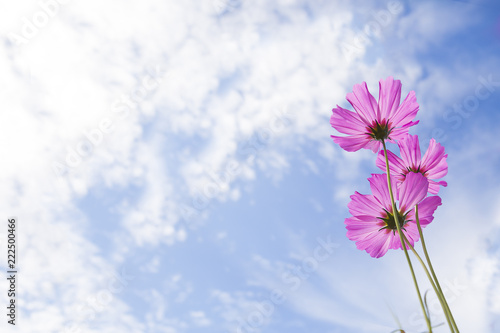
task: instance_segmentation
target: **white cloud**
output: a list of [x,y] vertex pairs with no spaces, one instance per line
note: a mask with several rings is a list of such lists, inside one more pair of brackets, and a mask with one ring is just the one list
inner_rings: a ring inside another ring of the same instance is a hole
[[206,316],[204,312],[202,311],[191,311],[190,314],[191,318],[196,326],[201,327],[205,327],[210,326],[211,322]]

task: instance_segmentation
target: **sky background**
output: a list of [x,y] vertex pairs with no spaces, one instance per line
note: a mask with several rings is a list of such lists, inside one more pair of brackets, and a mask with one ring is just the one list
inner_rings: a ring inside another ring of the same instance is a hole
[[[6,324],[7,280],[0,278],[1,332],[148,332],[157,333],[234,332],[391,332],[401,326],[408,332],[424,332],[425,326],[403,252],[394,250],[375,260],[346,238],[344,222],[350,195],[357,191],[368,194],[370,173],[380,173],[371,150],[346,153],[329,138],[334,132],[329,123],[332,108],[338,105],[351,109],[345,98],[355,84],[365,81],[378,100],[378,81],[392,75],[403,82],[403,98],[414,89],[420,106],[419,123],[409,133],[418,134],[425,148],[432,136],[447,148],[449,169],[448,186],[439,192],[444,204],[437,209],[434,222],[425,229],[426,243],[461,332],[500,332],[500,139],[500,5],[495,1],[306,1],[294,0],[116,1],[1,1],[0,20],[0,212],[1,272],[6,270],[7,218],[18,218],[18,315],[16,328]],[[443,323],[438,303],[429,295],[433,324]],[[421,270],[416,266],[422,290],[431,290]],[[446,325],[435,330],[446,333]]]

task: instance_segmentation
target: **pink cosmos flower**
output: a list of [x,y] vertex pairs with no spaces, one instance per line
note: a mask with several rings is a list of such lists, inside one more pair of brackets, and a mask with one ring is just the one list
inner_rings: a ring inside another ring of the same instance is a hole
[[[444,153],[446,149],[433,139],[430,140],[429,146],[422,159],[421,154],[418,137],[417,135],[408,135],[397,143],[400,149],[401,159],[389,150],[388,153],[389,167],[391,174],[398,180],[398,186],[400,186],[410,172],[415,173],[420,173],[428,179],[429,183],[429,193],[434,194],[439,193],[440,185],[446,187],[448,182],[442,181],[439,182],[432,180],[444,177],[448,173],[448,168],[446,159],[448,155]],[[375,164],[384,171],[386,171],[386,165],[384,152],[380,151]]]
[[348,93],[346,98],[353,107],[356,112],[352,112],[338,106],[332,110],[333,114],[330,120],[331,126],[341,133],[347,134],[347,136],[332,136],[334,142],[339,144],[346,151],[353,152],[363,148],[370,149],[374,152],[378,152],[381,147],[381,140],[388,140],[393,142],[403,138],[408,132],[409,127],[416,125],[418,121],[412,122],[419,109],[414,90],[410,92],[400,106],[401,90],[401,81],[392,79],[394,77],[389,77],[385,80],[380,80],[379,84],[380,88],[378,104],[368,90],[366,82],[354,85],[352,93]]
[[[382,257],[390,249],[402,249],[395,222],[394,214],[389,194],[386,174],[373,174],[369,179],[372,195],[364,195],[357,192],[351,196],[351,201],[348,205],[349,211],[353,216],[345,220],[348,238],[356,242],[357,248],[365,251],[375,258]],[[398,190],[391,176],[391,183],[393,187],[393,193],[400,201],[396,204],[398,217],[402,231],[412,245],[420,238],[415,218],[414,206],[418,204],[420,225],[424,227],[432,222],[434,212],[441,203],[440,197],[436,196],[426,197],[429,184],[426,178],[421,173],[409,173]]]

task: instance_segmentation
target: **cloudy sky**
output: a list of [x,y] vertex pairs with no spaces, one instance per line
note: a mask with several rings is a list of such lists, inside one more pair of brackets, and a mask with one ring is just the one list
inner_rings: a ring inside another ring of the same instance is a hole
[[[209,0],[81,1],[72,0],[0,1],[0,153],[1,258],[0,269],[6,275],[7,218],[18,218],[17,326],[6,324],[7,279],[0,279],[1,332],[299,332],[390,332],[401,326],[408,332],[424,332],[425,326],[403,253],[395,250],[375,260],[346,238],[344,225],[350,195],[357,191],[367,194],[369,174],[379,172],[372,151],[346,153],[332,142],[329,120],[333,106],[350,107],[344,97],[356,83],[365,82],[377,98],[379,80],[392,75],[403,82],[403,96],[414,89],[420,106],[419,125],[411,129],[425,148],[432,136],[447,148],[449,169],[448,186],[440,191],[443,202],[425,233],[430,254],[460,329],[464,332],[500,332],[500,181],[497,176],[500,165],[499,115],[500,95],[500,5],[494,0],[399,1]],[[429,292],[429,301],[434,325],[444,323],[438,304]],[[431,290],[421,269],[417,266],[422,291]],[[435,332],[447,332],[445,324]]]

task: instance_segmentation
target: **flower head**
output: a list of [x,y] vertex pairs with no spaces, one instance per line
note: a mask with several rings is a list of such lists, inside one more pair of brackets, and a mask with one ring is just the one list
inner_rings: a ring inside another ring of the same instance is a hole
[[436,196],[426,197],[429,185],[427,180],[421,173],[409,173],[398,190],[391,176],[391,182],[395,196],[399,198],[396,212],[393,211],[389,193],[386,174],[374,174],[369,179],[372,195],[364,195],[357,192],[351,196],[351,202],[347,205],[352,216],[346,219],[345,223],[347,231],[347,237],[356,242],[357,249],[364,250],[373,257],[378,258],[383,256],[390,249],[398,249],[402,248],[395,220],[396,213],[402,231],[412,245],[419,239],[419,235],[415,217],[414,207],[418,204],[419,220],[422,228],[432,222],[434,212],[441,203],[440,197]]
[[330,120],[331,126],[341,133],[347,134],[347,136],[332,136],[334,142],[339,144],[345,151],[353,152],[363,148],[370,149],[375,152],[380,150],[382,140],[396,141],[405,136],[408,132],[409,127],[416,125],[418,121],[414,122],[412,121],[416,115],[419,108],[414,91],[410,92],[400,106],[401,90],[401,82],[390,77],[385,80],[380,80],[379,84],[380,88],[378,104],[368,90],[366,82],[354,85],[353,92],[347,94],[346,98],[353,107],[356,112],[349,111],[338,106],[332,110],[333,114]]
[[[448,155],[445,152],[445,148],[438,143],[432,138],[428,148],[422,159],[417,135],[407,135],[406,137],[397,142],[400,149],[401,159],[389,150],[388,153],[389,167],[392,176],[393,174],[398,182],[399,187],[409,173],[420,173],[428,179],[429,183],[429,193],[434,194],[438,193],[440,186],[446,187],[447,183],[443,181],[438,182],[434,180],[444,177],[448,173],[448,168],[446,159]],[[375,164],[384,171],[386,170],[386,164],[384,152],[380,151]]]

